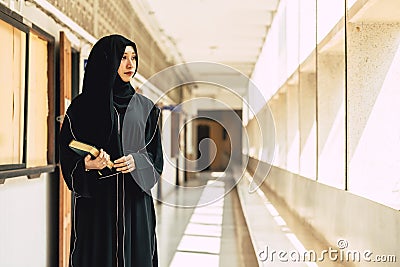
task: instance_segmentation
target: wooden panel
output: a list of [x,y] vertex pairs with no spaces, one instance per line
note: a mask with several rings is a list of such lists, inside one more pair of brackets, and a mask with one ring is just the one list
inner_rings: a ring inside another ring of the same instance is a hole
[[68,105],[72,98],[72,89],[71,83],[72,85],[71,72],[72,71],[71,64],[71,43],[62,31],[60,34],[60,115],[64,115],[67,109]]
[[3,21],[0,20],[0,34],[1,38],[0,47],[0,56],[1,60],[0,67],[0,98],[1,102],[0,109],[0,123],[2,126],[0,129],[0,150],[8,153],[0,153],[0,165],[5,164],[13,164],[22,163],[24,118],[23,117],[25,81],[25,33],[24,33]]
[[56,154],[57,147],[56,140],[56,135],[58,135],[58,129],[56,129],[56,115],[57,117],[56,110],[56,102],[55,79],[55,47],[54,49],[55,42],[52,38],[48,43],[48,104],[49,114],[47,122],[49,131],[48,134],[48,147],[47,156],[48,164],[56,164],[58,161]]
[[25,113],[24,115],[25,101],[25,82],[26,74],[25,76],[26,60],[26,33],[25,33],[14,28],[14,53],[13,76],[14,110],[14,121],[13,125],[14,141],[14,146],[13,153],[14,163],[18,162],[19,164],[23,159],[24,133]]
[[30,34],[29,57],[29,67],[28,90],[28,97],[27,132],[27,167],[43,166],[47,165],[48,124],[47,126],[48,106],[48,97],[47,93],[48,89],[48,80],[47,76],[48,72],[48,60],[47,41],[40,38],[37,34],[32,33]]
[[[2,126],[0,129],[0,147],[2,151],[13,151],[13,147],[12,136],[9,132],[13,125],[12,120],[13,106],[13,80],[9,78],[13,76],[13,70],[9,67],[13,65],[13,27],[0,20],[0,35],[2,40],[0,43],[0,55],[1,59],[0,70],[0,94],[1,98],[0,113],[0,122]],[[7,153],[1,153],[0,158],[0,164],[8,164],[13,163],[12,157]]]
[[[68,267],[68,262],[70,247],[71,221],[71,193],[65,184],[64,180],[60,171],[60,176],[59,199],[60,203],[59,210],[59,267]],[[60,32],[60,108],[60,115],[64,115],[66,111],[68,103],[71,101],[72,89],[71,85],[72,83],[71,52],[71,44],[63,32]]]

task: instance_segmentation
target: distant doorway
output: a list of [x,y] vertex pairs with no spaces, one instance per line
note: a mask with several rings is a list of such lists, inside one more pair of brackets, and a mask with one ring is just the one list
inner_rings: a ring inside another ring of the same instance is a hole
[[210,169],[210,165],[212,165],[208,162],[210,158],[210,154],[209,147],[203,147],[202,151],[203,155],[201,154],[200,149],[200,143],[203,139],[210,138],[210,127],[207,125],[198,125],[197,128],[197,134],[198,132],[197,139],[197,153],[198,165],[197,163],[198,168],[203,168],[201,167],[207,165],[207,167],[201,171],[211,170]]

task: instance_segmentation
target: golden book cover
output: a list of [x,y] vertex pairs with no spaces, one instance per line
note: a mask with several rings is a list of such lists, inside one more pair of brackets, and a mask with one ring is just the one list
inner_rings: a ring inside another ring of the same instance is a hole
[[[83,157],[84,157],[88,154],[93,155],[91,156],[95,157],[99,156],[100,152],[100,150],[93,146],[76,140],[72,140],[69,144],[69,147],[75,152]],[[112,169],[113,165],[114,165],[112,161],[108,161],[107,163],[107,167],[110,169]]]

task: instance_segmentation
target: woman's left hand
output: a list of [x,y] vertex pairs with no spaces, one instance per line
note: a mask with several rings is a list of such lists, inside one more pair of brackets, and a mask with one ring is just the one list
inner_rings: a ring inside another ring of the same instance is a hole
[[118,172],[127,173],[132,172],[136,168],[134,160],[131,154],[127,156],[124,156],[114,161],[114,167]]

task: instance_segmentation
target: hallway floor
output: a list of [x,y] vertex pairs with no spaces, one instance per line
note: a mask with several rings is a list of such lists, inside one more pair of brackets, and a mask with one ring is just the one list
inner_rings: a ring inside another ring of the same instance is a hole
[[[232,182],[227,178],[215,180],[210,172],[202,172],[188,182],[186,187],[195,187],[206,185],[203,190],[199,190],[194,193],[182,192],[172,193],[163,202],[168,203],[185,203],[185,199],[192,203],[205,203],[201,201],[209,194],[216,194],[224,197],[209,204],[190,208],[186,207],[176,207],[166,204],[156,204],[159,263],[161,267],[200,266],[212,267],[273,266],[349,266],[330,261],[318,262],[283,262],[279,260],[276,253],[274,262],[270,258],[263,262],[257,260],[245,219],[242,212],[242,207],[239,200],[237,187],[232,187]],[[252,220],[250,225],[253,239],[260,240],[277,251],[283,249],[288,252],[307,249],[319,252],[329,247],[312,234],[311,230],[290,213],[282,203],[270,192],[266,188],[262,187],[257,194],[248,194],[248,199],[241,198],[241,201],[248,201],[254,214],[245,213]],[[263,208],[250,201],[260,201],[259,195],[264,193]],[[285,222],[285,227],[281,227],[282,222]],[[271,210],[276,213],[271,215]]]

